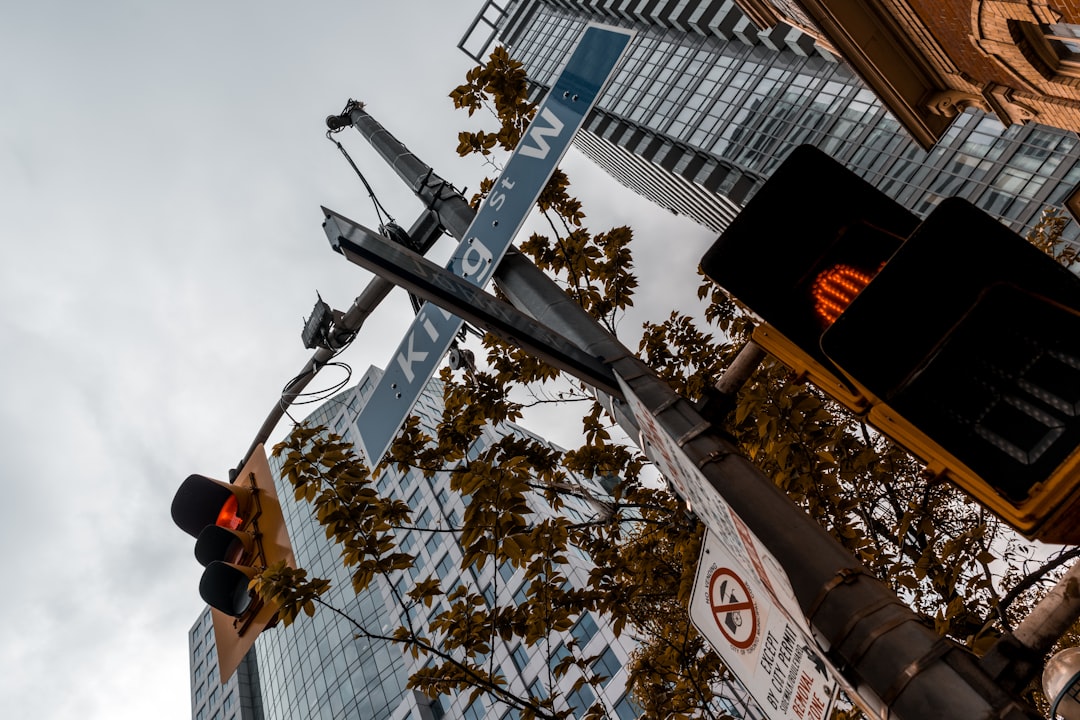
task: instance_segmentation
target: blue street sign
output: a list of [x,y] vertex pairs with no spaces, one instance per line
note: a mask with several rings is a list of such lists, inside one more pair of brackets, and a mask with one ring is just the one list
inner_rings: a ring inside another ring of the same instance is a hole
[[[586,28],[570,58],[469,227],[446,269],[482,288],[490,278],[594,103],[635,33],[630,30],[592,24]],[[383,457],[428,380],[450,347],[463,321],[432,303],[425,303],[390,361],[383,376],[357,419],[361,446],[368,463],[373,466]]]

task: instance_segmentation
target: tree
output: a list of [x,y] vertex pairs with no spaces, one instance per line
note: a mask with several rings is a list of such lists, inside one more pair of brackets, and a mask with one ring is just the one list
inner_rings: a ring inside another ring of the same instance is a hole
[[[385,633],[357,624],[358,635],[395,643],[432,660],[410,678],[409,686],[433,695],[450,692],[486,693],[528,717],[561,718],[572,714],[563,697],[514,693],[491,659],[493,643],[516,640],[540,648],[588,612],[605,615],[617,631],[632,631],[640,641],[627,672],[635,700],[647,718],[724,717],[714,701],[716,688],[728,671],[688,622],[686,608],[695,573],[703,528],[674,495],[640,482],[645,459],[634,449],[612,442],[609,421],[586,391],[558,385],[558,371],[488,335],[482,367],[440,372],[445,388],[445,417],[432,436],[411,417],[383,463],[371,471],[342,439],[322,428],[298,427],[274,452],[283,458],[283,473],[338,545],[357,593],[411,565],[414,557],[400,549],[397,533],[415,527],[412,508],[379,494],[374,482],[388,465],[417,469],[429,478],[438,472],[450,473],[452,489],[470,499],[457,533],[467,567],[508,564],[524,571],[528,586],[522,603],[499,604],[472,587],[443,588],[438,577],[422,578],[405,593],[394,590],[404,618],[399,628]],[[734,408],[721,422],[738,444],[785,492],[942,633],[981,653],[1007,628],[1016,610],[1001,601],[1009,590],[1025,584],[1033,548],[986,512],[814,389],[798,383],[784,366],[768,360],[740,391]],[[519,246],[543,269],[560,280],[570,296],[614,333],[619,315],[632,304],[636,287],[629,227],[594,234],[583,227],[584,213],[558,170],[538,201],[550,225],[551,235],[535,234]],[[720,289],[704,281],[699,291],[704,322],[720,333],[719,340],[696,319],[679,313],[646,325],[639,349],[643,359],[686,398],[703,397],[750,335],[754,319]],[[497,152],[515,147],[534,112],[523,67],[499,47],[450,94],[457,108],[490,111],[498,129],[460,133],[459,154],[479,153],[496,165]],[[524,386],[537,403],[566,398],[589,403],[583,415],[583,445],[567,452],[508,434],[472,458],[465,455],[485,427],[521,418]],[[285,624],[323,604],[327,583],[279,566],[256,579],[261,593],[281,600]],[[597,514],[580,523],[563,516],[536,518],[527,499],[538,492],[558,512],[568,495],[585,493],[574,477],[618,479],[609,497],[594,498]],[[573,642],[549,664],[553,677],[580,672],[574,691],[603,680]],[[576,546],[595,563],[584,588],[566,584],[567,556]],[[443,600],[447,607],[424,628],[413,623],[409,611]],[[612,709],[596,701],[583,716],[612,716]],[[1041,240],[1049,250],[1056,246],[1051,218]],[[478,204],[493,185],[485,179],[472,203]]]

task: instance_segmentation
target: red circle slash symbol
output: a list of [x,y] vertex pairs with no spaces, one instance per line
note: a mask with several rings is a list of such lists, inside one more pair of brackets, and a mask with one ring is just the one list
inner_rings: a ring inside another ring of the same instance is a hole
[[747,650],[753,645],[757,637],[757,613],[753,598],[744,582],[732,570],[725,568],[719,568],[713,573],[709,588],[709,599],[715,622],[727,641],[738,650]]

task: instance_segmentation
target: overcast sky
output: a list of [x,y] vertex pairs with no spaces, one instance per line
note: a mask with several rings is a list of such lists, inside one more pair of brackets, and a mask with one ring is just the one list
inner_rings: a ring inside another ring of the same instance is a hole
[[[186,632],[201,610],[191,539],[172,525],[168,508],[178,484],[192,471],[223,477],[245,451],[281,389],[310,356],[299,337],[318,290],[333,307],[345,310],[371,277],[329,250],[321,225],[320,204],[374,227],[378,222],[359,180],[324,136],[324,118],[355,97],[415,152],[456,185],[476,188],[483,168],[455,156],[456,133],[465,121],[446,97],[472,63],[456,47],[480,0],[371,2],[84,2],[41,1],[8,6],[1,25],[0,192],[0,369],[6,382],[0,438],[4,494],[0,517],[5,556],[0,612],[6,624],[0,648],[0,715],[13,718],[148,718],[180,720],[190,717]],[[693,301],[693,269],[711,234],[635,198],[573,152],[566,162],[594,229],[625,222],[636,225],[643,285],[639,306],[661,319],[673,302]],[[407,297],[395,290],[343,359],[361,373],[370,364],[385,365],[411,316]],[[421,208],[355,133],[340,135],[395,218],[407,228]],[[343,377],[330,369],[311,386],[324,387]]]

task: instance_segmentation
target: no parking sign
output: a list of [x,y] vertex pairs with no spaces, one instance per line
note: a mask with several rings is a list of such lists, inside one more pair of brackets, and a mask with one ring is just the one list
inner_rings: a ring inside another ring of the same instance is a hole
[[746,584],[735,571],[725,567],[716,569],[712,574],[708,589],[708,598],[716,625],[729,644],[738,651],[749,651],[757,640],[757,609],[753,597]]
[[711,533],[706,533],[689,610],[691,621],[715,649],[769,717],[775,720],[826,720],[830,715],[839,687],[820,652],[804,632],[774,600],[756,576],[747,570]]

